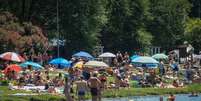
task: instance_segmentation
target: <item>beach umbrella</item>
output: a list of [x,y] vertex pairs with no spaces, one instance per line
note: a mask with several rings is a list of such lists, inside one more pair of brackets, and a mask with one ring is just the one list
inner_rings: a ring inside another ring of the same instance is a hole
[[195,54],[192,56],[196,59],[201,59],[201,55],[197,55]]
[[101,61],[89,61],[85,63],[84,66],[87,67],[109,67],[107,64]]
[[141,56],[139,57],[138,57],[132,60],[132,63],[136,63],[147,64],[158,64],[159,62],[153,58],[151,57],[145,56]]
[[81,58],[82,56],[82,58],[93,59],[94,57],[88,53],[83,51],[81,51],[77,53],[72,56],[75,57]]
[[84,65],[84,61],[80,61],[74,64],[76,65],[73,65],[73,68],[78,68],[82,69],[83,65]]
[[168,59],[168,56],[162,53],[158,54],[156,54],[152,56],[154,59]]
[[25,67],[23,68],[30,66],[28,65],[32,66],[33,69],[43,69],[43,67],[39,64],[31,61],[27,61],[19,65],[22,67]]
[[6,74],[12,71],[18,72],[17,73],[21,71],[21,67],[20,66],[16,64],[11,64],[13,65],[10,65],[4,69],[4,73]]
[[106,52],[100,55],[99,56],[99,57],[104,58],[111,58],[116,57],[116,55],[112,53],[108,52]]
[[63,58],[56,58],[52,60],[48,63],[55,65],[65,67],[70,67],[71,62],[70,62],[67,60]]
[[136,58],[140,56],[138,55],[132,55],[134,56],[130,57],[131,61],[132,60]]
[[19,54],[12,52],[6,52],[0,55],[0,57],[1,59],[11,61],[19,62],[23,62],[26,60],[19,55]]

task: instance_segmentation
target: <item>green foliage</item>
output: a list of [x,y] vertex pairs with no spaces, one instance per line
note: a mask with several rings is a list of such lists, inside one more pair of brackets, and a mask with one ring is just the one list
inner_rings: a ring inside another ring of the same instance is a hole
[[[105,26],[103,30],[101,39],[107,51],[115,51],[119,50],[126,51],[130,51],[130,52],[137,48],[145,49],[148,44],[150,45],[151,34],[147,34],[145,31],[145,24],[149,19],[149,11],[148,13],[149,7],[149,0],[110,0],[108,3],[108,22],[106,26]],[[144,37],[146,41],[147,42],[142,42],[142,38]],[[147,35],[149,36],[144,36]]]
[[[42,29],[46,36],[50,39],[58,37],[66,40],[65,49],[67,55],[70,55],[75,52],[81,50],[89,51],[89,52],[93,51],[94,46],[101,43],[104,47],[105,51],[112,51],[114,52],[118,50],[127,51],[132,51],[136,49],[145,50],[152,45],[160,46],[165,49],[173,48],[177,45],[182,44],[184,40],[193,40],[182,36],[186,30],[185,24],[190,14],[190,17],[195,17],[200,18],[200,9],[201,7],[200,0],[97,0],[86,0],[88,1],[80,0],[58,0],[59,4],[59,36],[57,30],[57,21],[56,12],[57,0],[2,0],[0,3],[0,11],[2,12],[7,11],[12,13],[9,14],[8,12],[6,16],[0,16],[0,33],[9,33],[5,31],[11,31],[18,32],[19,35],[16,34],[12,36],[27,36],[22,38],[14,38],[17,40],[21,40],[19,44],[25,44],[25,41],[29,43],[30,38],[27,37],[34,35],[32,34],[42,32],[37,29]],[[43,44],[37,44],[36,51],[45,50],[43,47],[44,41]],[[12,47],[17,47],[15,43],[6,48],[8,50],[12,50]],[[4,40],[0,42],[2,44],[7,44],[10,42]],[[194,45],[199,48],[197,40]],[[5,48],[1,44],[0,46],[1,50]],[[41,26],[39,28],[33,25]],[[33,36],[37,39],[39,37]],[[28,51],[27,49],[22,51]],[[22,48],[23,45],[19,47]],[[38,42],[39,40],[34,41]]]
[[0,80],[0,85],[3,86],[8,86],[9,82],[8,80],[2,80],[1,82]]
[[192,5],[191,12],[190,13],[190,17],[197,18],[201,18],[201,0],[189,0]]
[[148,31],[152,33],[154,37],[154,45],[157,45],[162,47],[166,49],[173,48],[173,46],[180,44],[181,44],[182,39],[181,39],[184,32],[184,24],[186,20],[188,13],[190,9],[190,2],[189,4],[188,0],[151,0],[151,8],[150,12],[151,12],[153,18],[152,19],[148,25]]
[[137,39],[140,44],[141,42],[141,47],[144,47],[144,50],[141,51],[144,51],[146,54],[148,51],[148,47],[153,43],[151,42],[153,37],[151,34],[151,33],[148,32],[144,29],[139,29],[137,32],[137,36],[138,34]]
[[199,49],[197,50],[201,49],[201,43],[200,45],[201,41],[200,38],[201,40],[201,19],[190,19],[186,22],[185,27],[185,31],[184,36],[185,40],[186,40],[192,44],[195,48],[195,49]]
[[99,1],[91,0],[84,1],[82,0],[74,0],[76,1],[69,0],[65,0],[67,1],[62,1],[61,9],[63,13],[61,16],[60,22],[62,30],[61,32],[61,36],[67,40],[66,42],[66,46],[69,51],[68,53],[71,54],[77,51],[82,50],[92,51],[93,47],[98,43],[99,43],[98,37],[100,36],[99,32],[100,32],[102,27],[105,23],[107,20],[105,8],[106,0],[97,0]]

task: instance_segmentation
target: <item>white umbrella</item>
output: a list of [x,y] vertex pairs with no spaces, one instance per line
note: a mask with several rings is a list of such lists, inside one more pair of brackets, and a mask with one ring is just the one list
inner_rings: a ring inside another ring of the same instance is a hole
[[156,54],[152,56],[152,58],[157,59],[168,59],[168,56],[162,53],[158,54]]
[[106,63],[99,61],[89,61],[85,63],[84,66],[87,67],[109,67]]
[[201,55],[197,55],[195,54],[192,56],[196,59],[201,59]]
[[115,57],[116,57],[116,55],[112,53],[108,52],[106,52],[100,55],[98,56],[102,58],[107,58],[112,57],[110,58]]

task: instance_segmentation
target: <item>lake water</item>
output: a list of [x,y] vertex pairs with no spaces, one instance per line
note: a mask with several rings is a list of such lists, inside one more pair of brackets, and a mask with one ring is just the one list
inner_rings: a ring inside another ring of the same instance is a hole
[[[132,96],[134,97],[129,97],[115,98],[105,98],[101,101],[159,101],[160,96]],[[174,101],[201,101],[201,95],[200,95],[196,97],[189,97],[190,94],[178,94],[180,95],[176,95],[176,100]],[[167,101],[167,97],[169,96],[163,96],[163,101]]]

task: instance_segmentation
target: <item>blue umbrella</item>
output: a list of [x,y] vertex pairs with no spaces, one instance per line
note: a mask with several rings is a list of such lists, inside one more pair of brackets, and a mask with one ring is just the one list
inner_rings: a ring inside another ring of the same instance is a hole
[[141,57],[138,55],[133,55],[131,58],[130,56],[131,60],[132,60],[138,57]]
[[33,69],[43,69],[43,67],[39,64],[31,61],[27,61],[25,62],[20,64],[20,66],[25,68],[29,66],[29,65],[32,66]]
[[81,51],[73,55],[73,57],[83,57],[89,59],[93,59],[94,57],[88,53],[83,51]]
[[70,62],[67,60],[63,58],[57,58],[52,60],[48,63],[59,66],[62,66],[58,68],[65,67],[70,67],[71,62]]
[[153,58],[151,57],[143,56],[139,56],[141,57],[138,57],[132,60],[132,63],[136,63],[149,64],[158,64],[159,62]]
[[132,63],[138,66],[143,67],[143,66],[148,67],[154,68],[157,67],[159,62],[153,58],[151,57],[144,56],[140,56],[136,58],[131,61]]

